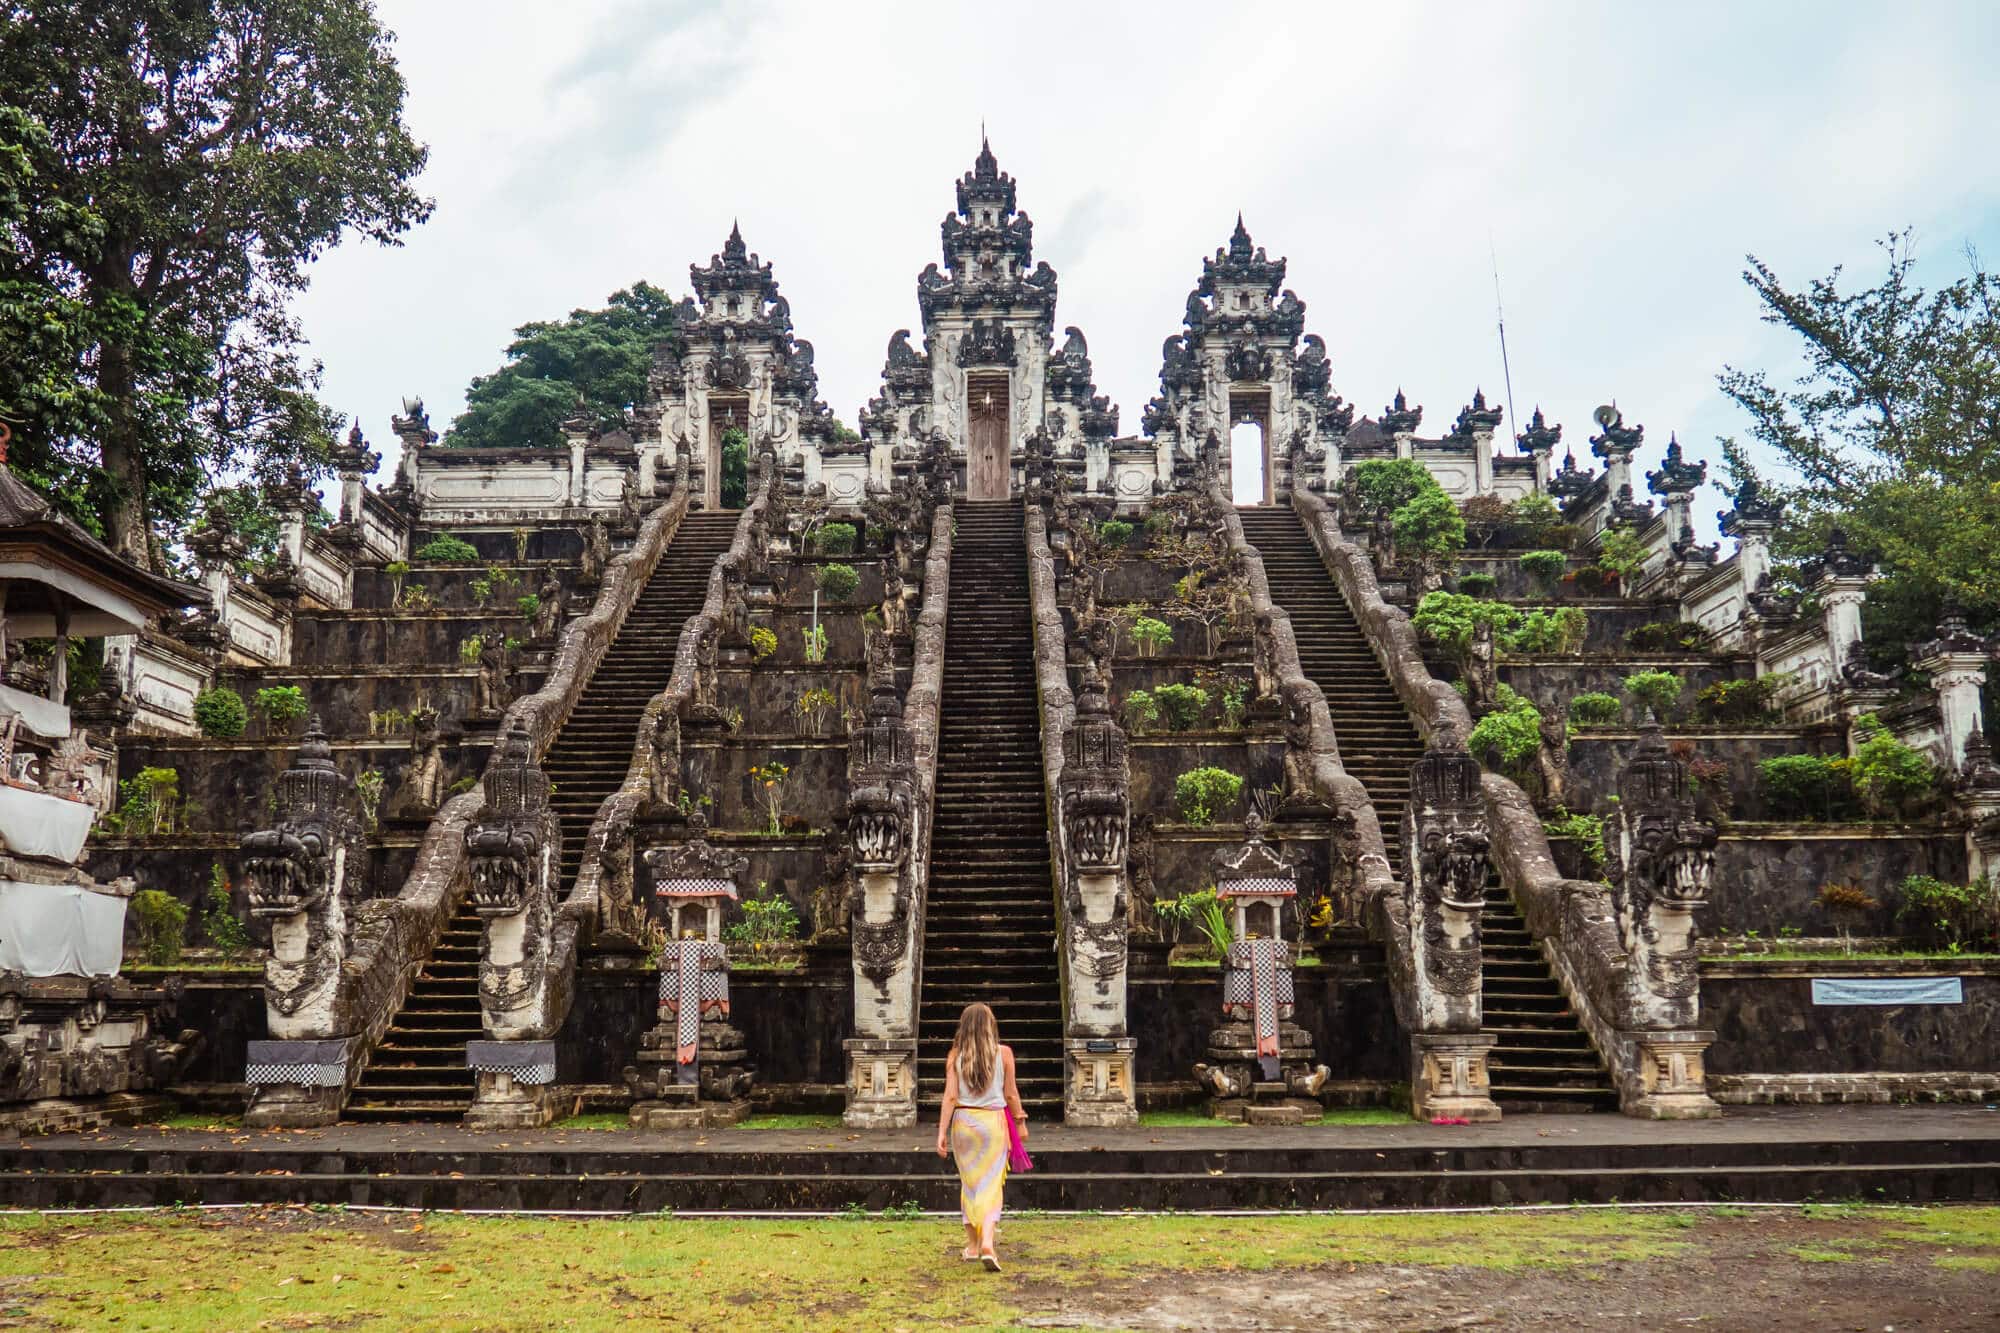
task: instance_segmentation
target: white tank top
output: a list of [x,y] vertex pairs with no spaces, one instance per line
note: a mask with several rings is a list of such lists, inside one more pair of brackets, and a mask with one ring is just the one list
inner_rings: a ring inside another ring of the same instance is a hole
[[1004,1055],[996,1050],[992,1078],[989,1086],[979,1096],[970,1093],[964,1056],[960,1056],[958,1069],[960,1089],[959,1105],[974,1108],[1000,1109],[1006,1106],[1004,1087],[1005,1078]]

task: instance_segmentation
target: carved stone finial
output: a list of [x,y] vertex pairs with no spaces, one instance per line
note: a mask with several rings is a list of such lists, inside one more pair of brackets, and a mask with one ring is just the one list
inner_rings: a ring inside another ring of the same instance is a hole
[[1412,408],[1408,404],[1404,391],[1399,387],[1391,404],[1383,409],[1379,423],[1383,432],[1389,436],[1413,433],[1421,422],[1423,411],[1421,406]]
[[[1537,405],[1532,414],[1528,427],[1516,437],[1517,447],[1524,453],[1534,454],[1546,451],[1551,452],[1560,443],[1563,429],[1560,425],[1547,425],[1541,408]],[[1574,459],[1572,454],[1569,460],[1573,468]]]
[[1707,473],[1707,461],[1687,462],[1675,434],[1670,434],[1670,442],[1661,468],[1647,473],[1648,488],[1654,494],[1664,496],[1692,492],[1705,482]]

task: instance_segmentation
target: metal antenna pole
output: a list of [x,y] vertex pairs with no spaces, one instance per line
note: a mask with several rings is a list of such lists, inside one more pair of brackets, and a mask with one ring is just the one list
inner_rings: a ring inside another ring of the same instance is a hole
[[1507,397],[1508,417],[1518,435],[1519,419],[1515,410],[1505,333],[1504,319],[1497,263],[1497,251],[1494,246],[1492,235],[1489,230],[1489,253],[1491,258],[1496,298],[1496,317],[1500,347],[1503,360],[1503,375]]

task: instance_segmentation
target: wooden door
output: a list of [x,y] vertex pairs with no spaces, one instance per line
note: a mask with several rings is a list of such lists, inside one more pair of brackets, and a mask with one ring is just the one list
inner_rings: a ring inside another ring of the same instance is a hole
[[969,375],[967,392],[969,417],[967,479],[967,497],[973,500],[1004,500],[1010,497],[1010,464],[1008,442],[1009,398],[1009,379],[1005,373]]

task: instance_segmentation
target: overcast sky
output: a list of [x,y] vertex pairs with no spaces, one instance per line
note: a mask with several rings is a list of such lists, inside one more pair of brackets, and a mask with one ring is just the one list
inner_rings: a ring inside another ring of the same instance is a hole
[[[849,424],[876,389],[889,334],[921,327],[913,290],[985,127],[1061,285],[1056,326],[1080,325],[1125,433],[1134,433],[1203,257],[1225,242],[1240,208],[1255,241],[1291,261],[1287,280],[1330,349],[1336,390],[1371,416],[1401,387],[1426,410],[1423,434],[1440,433],[1477,386],[1505,404],[1492,268],[1497,257],[1518,415],[1540,404],[1586,461],[1591,408],[1614,398],[1647,432],[1649,465],[1676,430],[1693,455],[1719,462],[1713,438],[1742,428],[1714,385],[1723,364],[1788,366],[1788,339],[1762,323],[1740,274],[1749,251],[1797,284],[1843,263],[1872,282],[1880,235],[1909,226],[1930,277],[1957,276],[1968,244],[1999,255],[2000,4],[1382,4],[693,3],[639,0],[380,0],[409,88],[407,120],[432,153],[421,184],[438,208],[399,250],[347,243],[321,261],[298,311],[325,369],[325,394],[393,458],[387,420],[403,394],[421,393],[439,430],[460,410],[468,379],[497,366],[514,325],[591,305],[641,277],[680,295],[737,219],[788,295],[799,335],[815,343],[823,396]],[[1721,497],[1709,491],[1697,509],[1709,527]]]

